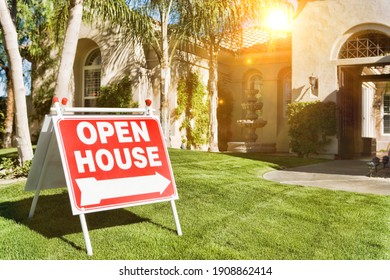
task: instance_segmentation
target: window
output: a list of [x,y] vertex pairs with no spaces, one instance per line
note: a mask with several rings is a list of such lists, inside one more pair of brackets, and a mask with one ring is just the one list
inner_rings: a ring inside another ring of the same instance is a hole
[[390,92],[388,92],[384,94],[383,99],[383,133],[386,134],[390,134]]
[[83,98],[83,107],[95,107],[97,98],[100,92],[101,80],[101,55],[99,49],[95,49],[88,55],[83,68],[83,73],[84,77],[83,79],[84,83]]
[[362,119],[361,136],[364,138],[376,138],[375,124],[375,120],[374,103],[376,88],[374,83],[370,82],[364,82],[362,85]]
[[340,51],[339,56],[340,59],[357,58],[369,57],[384,56],[390,55],[390,37],[382,33],[371,31],[365,32],[356,34],[352,36],[345,42]]
[[251,76],[249,80],[248,88],[251,89],[259,90],[259,92],[257,93],[261,94],[262,86],[262,76],[258,74]]

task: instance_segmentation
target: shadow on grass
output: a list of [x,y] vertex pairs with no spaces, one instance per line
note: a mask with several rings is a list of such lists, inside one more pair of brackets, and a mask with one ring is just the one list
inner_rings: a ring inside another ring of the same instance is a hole
[[[30,219],[28,216],[32,201],[32,198],[11,202],[4,202],[0,203],[0,217],[15,221],[16,223],[24,225],[47,238],[59,238],[67,242],[64,238],[65,235],[82,232],[79,216],[73,216],[70,205],[69,198],[67,193],[51,195],[40,195],[34,216]],[[141,217],[131,212],[124,209],[112,210],[86,214],[86,218],[89,231],[99,229],[124,225],[134,224],[144,222],[149,222],[149,220]],[[78,248],[78,246],[73,246]]]

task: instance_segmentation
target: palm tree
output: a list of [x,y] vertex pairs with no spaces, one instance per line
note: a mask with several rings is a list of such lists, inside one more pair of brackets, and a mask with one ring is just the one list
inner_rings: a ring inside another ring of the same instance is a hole
[[253,23],[261,24],[261,19],[266,15],[269,7],[276,5],[290,5],[284,0],[222,0],[218,1],[212,0],[187,0],[192,6],[192,13],[191,17],[192,33],[208,50],[209,56],[209,78],[208,87],[210,99],[210,108],[209,113],[210,117],[209,132],[209,152],[218,152],[218,122],[217,117],[218,95],[218,54],[223,42],[229,44],[227,41],[236,37],[240,37],[244,24]]
[[[78,40],[78,34],[81,24],[83,13],[83,4],[86,4],[88,12],[86,18],[91,21],[97,13],[104,21],[108,20],[113,24],[119,25],[119,23],[134,22],[133,14],[129,12],[125,0],[65,0],[52,2],[61,12],[62,17],[55,17],[55,23],[50,23],[57,27],[62,26],[64,21],[68,21],[67,28],[57,29],[57,35],[60,39],[65,32],[64,43],[62,50],[61,61],[56,86],[56,94],[60,97],[66,97],[71,100],[71,96],[68,91],[68,86],[70,82],[76,48]],[[21,58],[18,43],[18,34],[15,27],[17,13],[16,0],[11,1],[10,7],[7,7],[7,0],[1,0],[1,24],[3,39],[9,63],[10,75],[7,80],[12,87],[9,86],[9,96],[8,100],[13,101],[11,92],[15,93],[17,133],[19,153],[22,163],[32,158],[33,155],[28,125],[27,110],[25,99],[25,92],[23,80]],[[45,3],[41,3],[40,8],[45,9],[50,2],[45,1]],[[31,5],[30,1],[20,2],[20,4]],[[8,109],[14,107],[10,101]],[[24,25],[30,20],[25,18]],[[40,46],[34,46],[36,52]],[[12,118],[12,113],[8,113],[8,117]],[[28,37],[32,34],[22,34]],[[31,30],[31,28],[26,28],[26,30]]]
[[[4,125],[3,144],[2,142],[4,148],[10,148],[12,143],[12,133],[14,121],[15,110],[14,101],[14,97],[12,85],[12,80],[10,68],[7,62],[6,53],[0,53],[4,57],[0,59],[0,68],[3,69],[7,83],[7,90],[6,113],[6,117],[4,121]],[[16,11],[15,7],[17,2],[13,1],[10,9],[11,17],[15,22],[16,14],[15,16]]]
[[170,67],[175,50],[185,35],[195,36],[203,45],[208,46],[210,74],[209,81],[210,105],[210,128],[209,151],[218,151],[217,92],[218,69],[217,56],[223,39],[226,39],[226,34],[233,34],[242,29],[242,21],[251,17],[258,17],[264,14],[266,3],[286,2],[282,0],[225,0],[219,1],[205,0],[146,0],[142,1],[122,0],[69,0],[61,2],[69,6],[69,13],[65,12],[63,16],[68,14],[68,23],[62,53],[55,94],[60,97],[71,99],[68,91],[78,38],[78,33],[83,15],[83,3],[87,16],[91,21],[97,14],[103,23],[107,23],[119,26],[124,30],[125,38],[130,35],[135,37],[142,43],[151,45],[156,52],[160,62],[160,75],[161,121],[163,132],[168,142],[169,138],[169,110],[168,106],[170,77]]
[[192,9],[193,17],[193,32],[197,39],[208,49],[209,57],[209,78],[208,87],[210,100],[209,117],[210,122],[209,127],[209,151],[214,152],[218,152],[218,126],[217,115],[218,93],[217,85],[218,77],[218,54],[220,46],[227,33],[231,33],[237,29],[241,24],[241,20],[235,12],[238,10],[239,4],[235,1],[215,1],[211,0],[199,1],[189,1],[192,2],[193,10]]
[[126,1],[122,0],[117,1],[111,0],[107,1],[103,0],[72,0],[64,2],[69,4],[68,26],[66,32],[60,67],[57,80],[55,94],[60,97],[66,97],[70,99],[68,88],[70,80],[78,38],[78,32],[83,14],[83,3],[88,12],[86,19],[92,20],[98,14],[103,22],[108,22],[114,25],[121,26],[124,33],[122,37],[127,40],[131,38],[135,39],[144,44],[152,46],[158,56],[160,64],[160,116],[162,129],[167,141],[169,140],[169,108],[168,108],[170,77],[170,68],[172,59],[180,40],[184,36],[185,30],[182,23],[182,16],[187,10],[183,4],[186,1],[172,0]]
[[55,91],[55,95],[61,99],[65,97],[71,101],[71,97],[72,97],[69,93],[69,86],[71,78],[76,51],[79,34],[80,27],[81,27],[83,11],[83,4],[84,0],[70,0],[69,7],[68,23],[67,26],[63,45],[61,58],[56,83]]
[[[66,0],[54,4],[58,5],[57,9],[59,17],[54,18],[55,25],[60,26],[59,31],[65,34],[62,49],[61,59],[56,82],[55,95],[61,98],[66,97],[72,105],[72,98],[69,89],[78,40],[78,36],[83,18],[88,22],[96,24],[103,28],[111,27],[116,28],[120,28],[126,36],[123,36],[124,40],[128,40],[133,38],[140,34],[145,34],[145,22],[142,17],[130,9],[125,0]],[[139,32],[131,32],[132,29],[135,29]],[[99,22],[96,23],[96,18],[99,18]],[[64,22],[67,22],[65,29],[64,27]]]
[[[19,1],[14,0],[8,1],[11,17],[17,30],[18,35],[19,47],[23,61],[26,59],[32,63],[32,57],[30,54],[34,52],[30,50],[32,45],[31,40],[37,32],[38,27],[42,21],[42,14],[36,13],[37,9],[39,12],[43,9],[37,7],[37,3],[35,3],[34,9],[26,8],[31,4],[31,0]],[[12,147],[12,139],[15,109],[14,103],[15,103],[13,90],[11,73],[5,53],[1,50],[0,55],[0,68],[4,70],[7,86],[6,118],[4,122],[3,147],[8,148]],[[35,50],[42,49],[42,46],[35,45]],[[44,5],[40,3],[39,6]],[[27,45],[26,42],[30,42]],[[3,44],[1,44],[2,48]]]
[[134,32],[142,32],[139,37],[143,44],[151,46],[154,50],[159,60],[160,68],[160,119],[163,133],[169,146],[169,125],[170,121],[169,106],[169,89],[171,77],[171,64],[177,48],[187,32],[188,20],[186,23],[186,15],[190,7],[188,2],[177,0],[149,0],[145,1],[130,1],[132,7],[142,15],[147,24],[146,29],[136,30]]
[[16,122],[16,136],[19,155],[22,164],[33,158],[33,153],[28,122],[27,109],[23,76],[22,59],[19,51],[18,36],[15,25],[12,19],[6,0],[0,0],[0,22],[3,39],[11,73],[13,91],[15,100]]

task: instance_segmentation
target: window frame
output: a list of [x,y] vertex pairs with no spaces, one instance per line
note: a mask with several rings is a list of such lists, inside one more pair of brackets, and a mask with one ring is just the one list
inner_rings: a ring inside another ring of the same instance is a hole
[[[98,97],[100,92],[101,80],[101,68],[102,70],[101,63],[101,53],[99,48],[95,48],[90,51],[86,56],[83,64],[82,73],[82,106],[85,107],[94,107],[95,104],[96,106],[96,101]],[[87,82],[86,80],[87,76],[87,72],[94,73],[92,72],[99,73],[98,77],[99,83],[99,88],[97,91],[96,89],[97,87],[94,88],[96,91],[96,95],[92,96],[87,96]],[[99,52],[98,54],[96,53]],[[86,104],[89,103],[91,104]]]
[[[390,92],[386,92],[383,94],[382,111],[382,130],[381,128],[382,135],[390,135]],[[385,132],[386,127],[385,126],[385,116],[388,116],[389,118],[389,123],[388,132]],[[388,112],[385,112],[385,98],[387,97],[389,99],[388,102],[389,105],[387,105],[388,109]]]

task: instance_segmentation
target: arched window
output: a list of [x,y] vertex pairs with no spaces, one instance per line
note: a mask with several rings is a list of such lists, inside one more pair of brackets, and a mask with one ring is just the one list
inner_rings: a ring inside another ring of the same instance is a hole
[[385,56],[390,55],[390,37],[382,33],[375,31],[365,31],[353,35],[344,43],[339,53],[339,59],[357,58],[370,57]]
[[261,94],[262,86],[262,76],[260,74],[256,74],[251,76],[250,77],[248,81],[248,89],[254,89],[259,90],[260,95]]
[[100,91],[101,81],[101,54],[99,49],[95,49],[90,52],[85,61],[83,68],[83,107],[96,107],[96,100],[98,96]]

